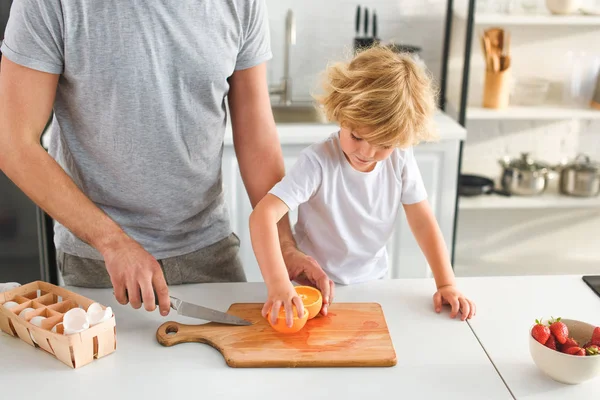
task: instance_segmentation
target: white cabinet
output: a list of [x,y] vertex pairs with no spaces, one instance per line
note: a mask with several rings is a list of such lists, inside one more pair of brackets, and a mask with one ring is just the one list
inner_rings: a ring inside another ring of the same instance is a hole
[[[415,154],[429,196],[429,200],[437,218],[448,248],[452,240],[457,180],[459,138],[441,140],[439,143],[418,145],[415,149]],[[240,255],[245,268],[248,281],[262,281],[262,277],[252,250],[248,225],[248,219],[252,209],[242,181],[232,144],[226,144],[223,157],[223,175],[226,197],[230,212],[232,229],[241,239]],[[426,261],[408,226],[403,212],[400,211],[396,230],[388,244],[390,267],[388,278],[420,278],[430,276],[430,272]],[[285,138],[280,132],[286,171],[294,164],[301,150],[311,143],[299,144],[287,144]],[[297,215],[295,211],[289,215],[293,226],[297,219]]]

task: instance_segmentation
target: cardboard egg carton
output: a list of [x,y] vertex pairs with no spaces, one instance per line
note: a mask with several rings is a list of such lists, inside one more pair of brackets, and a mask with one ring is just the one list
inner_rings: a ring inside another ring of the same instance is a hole
[[[73,292],[49,283],[41,281],[36,281],[0,294],[0,329],[6,333],[19,338],[30,345],[44,350],[65,364],[73,368],[79,368],[97,359],[112,353],[116,350],[116,326],[114,313],[110,318],[79,333],[64,335],[62,323],[64,314],[71,309],[79,307],[86,310],[94,301]],[[45,317],[37,327],[31,321],[36,316]],[[12,308],[6,308],[2,305],[10,301],[19,303]],[[25,308],[34,309],[19,316]]]

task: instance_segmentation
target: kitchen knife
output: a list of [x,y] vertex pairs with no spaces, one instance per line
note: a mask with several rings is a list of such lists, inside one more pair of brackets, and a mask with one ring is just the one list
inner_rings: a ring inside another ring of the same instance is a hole
[[369,12],[367,7],[365,7],[364,22],[364,36],[367,37],[368,37],[369,16]]
[[172,309],[176,310],[179,315],[225,324],[247,326],[252,324],[252,323],[239,317],[216,310],[183,301],[170,295]]
[[[252,325],[252,322],[243,319],[236,316],[212,309],[186,302],[172,296],[169,296],[170,300],[170,307],[180,315],[187,317],[195,318],[213,322],[225,324],[245,326]],[[154,295],[155,299],[155,304],[159,306],[158,298],[155,291]],[[127,289],[124,293],[128,299]],[[143,298],[140,292],[140,299]]]
[[356,36],[359,36],[360,34],[360,25],[361,9],[360,5],[358,5],[356,11],[355,24]]
[[377,17],[375,9],[373,12],[373,36],[376,40],[377,38]]

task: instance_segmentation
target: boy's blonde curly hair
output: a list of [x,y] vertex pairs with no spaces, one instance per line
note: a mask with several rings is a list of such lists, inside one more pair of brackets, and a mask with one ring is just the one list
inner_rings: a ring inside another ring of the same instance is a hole
[[385,46],[378,45],[358,52],[349,62],[337,62],[326,68],[323,86],[324,94],[314,96],[323,109],[328,120],[333,121],[350,129],[369,128],[373,131],[362,138],[373,145],[405,148],[417,144],[422,141],[432,141],[439,138],[433,126],[433,118],[436,108],[436,95],[431,78],[426,70],[417,63],[411,55],[397,52]]

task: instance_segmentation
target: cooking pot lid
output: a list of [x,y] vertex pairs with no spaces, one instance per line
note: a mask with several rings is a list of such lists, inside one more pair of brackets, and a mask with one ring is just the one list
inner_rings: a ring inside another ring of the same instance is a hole
[[592,162],[588,156],[584,154],[578,154],[578,155],[573,162],[567,164],[564,168],[579,171],[593,172],[597,172],[600,170],[600,166],[598,163]]
[[537,171],[546,169],[550,166],[543,162],[534,160],[528,153],[521,153],[521,158],[506,158],[503,162],[504,165],[509,168],[513,168],[524,171]]

